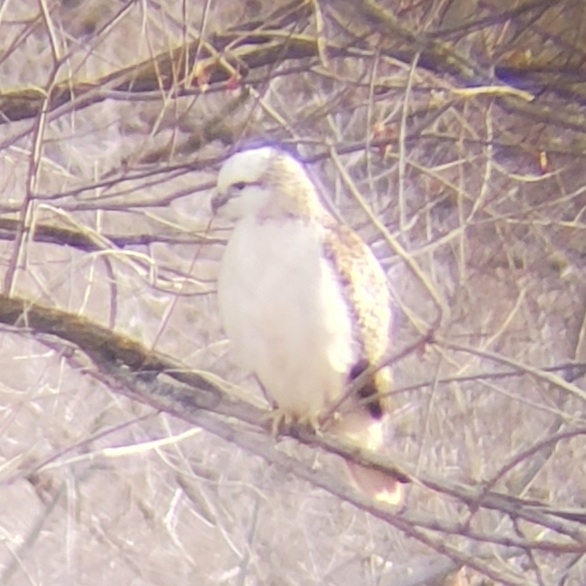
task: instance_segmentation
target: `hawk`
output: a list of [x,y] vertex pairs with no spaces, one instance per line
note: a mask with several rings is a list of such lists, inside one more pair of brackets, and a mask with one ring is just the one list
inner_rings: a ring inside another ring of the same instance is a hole
[[[378,366],[388,353],[391,318],[390,296],[384,272],[370,249],[354,231],[337,221],[322,204],[316,187],[299,160],[272,145],[237,152],[225,161],[218,175],[217,188],[211,202],[213,213],[236,222],[222,259],[218,281],[218,300],[222,324],[240,366],[255,374],[261,385],[277,406],[276,420],[303,423],[351,441],[361,448],[378,451],[383,445],[383,422],[388,411],[389,367],[377,369],[359,390],[347,393],[352,381],[367,369]],[[348,462],[351,479],[362,492],[383,502],[397,504],[401,497],[401,486],[389,475]]]

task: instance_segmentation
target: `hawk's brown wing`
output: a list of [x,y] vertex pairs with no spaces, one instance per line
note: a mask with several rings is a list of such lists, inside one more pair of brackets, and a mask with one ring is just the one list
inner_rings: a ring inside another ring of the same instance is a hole
[[[330,263],[349,299],[348,309],[353,321],[355,332],[357,358],[348,376],[349,383],[371,366],[379,366],[388,353],[390,344],[391,311],[390,296],[385,273],[369,247],[364,242],[353,230],[346,226],[332,222],[325,225],[324,240],[324,254]],[[381,368],[359,391],[359,397],[364,398],[376,395],[378,400],[368,402],[370,414],[379,419],[388,408],[386,404],[390,385],[390,375],[389,368]]]

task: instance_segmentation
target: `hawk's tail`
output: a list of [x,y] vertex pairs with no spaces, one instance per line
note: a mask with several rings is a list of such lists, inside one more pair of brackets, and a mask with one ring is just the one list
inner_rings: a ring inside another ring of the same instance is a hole
[[[400,505],[403,499],[403,488],[401,483],[394,475],[361,465],[348,459],[346,462],[350,478],[355,486],[366,496],[380,502],[395,506]],[[361,409],[356,411],[344,414],[331,430],[334,434],[354,444],[361,449],[380,453],[384,446],[383,425],[383,419],[376,420],[365,410]]]

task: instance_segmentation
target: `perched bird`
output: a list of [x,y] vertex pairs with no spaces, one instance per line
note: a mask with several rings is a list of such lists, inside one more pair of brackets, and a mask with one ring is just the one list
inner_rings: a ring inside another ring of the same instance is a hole
[[[239,365],[255,375],[278,408],[274,420],[306,424],[351,441],[359,447],[376,451],[383,446],[383,421],[388,411],[389,367],[378,369],[359,390],[347,393],[352,381],[367,369],[379,365],[388,352],[391,320],[391,305],[385,274],[370,249],[354,231],[334,219],[321,202],[316,187],[299,161],[284,151],[271,145],[238,152],[225,161],[218,175],[217,188],[211,202],[213,213],[236,222],[222,260],[218,282],[218,299],[223,326]],[[382,501],[397,504],[401,498],[401,486],[392,476],[348,462],[351,478],[363,493]]]

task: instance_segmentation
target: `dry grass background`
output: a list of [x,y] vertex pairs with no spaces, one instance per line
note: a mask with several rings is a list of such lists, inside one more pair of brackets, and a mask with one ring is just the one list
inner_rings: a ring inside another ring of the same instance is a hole
[[[586,466],[584,366],[586,362],[586,9],[583,0],[539,1],[456,0],[206,1],[3,0],[0,4],[0,263],[3,288],[0,303],[0,584],[456,585],[525,584],[570,586],[586,584]],[[275,441],[261,427],[263,402],[253,382],[232,367],[215,308],[214,277],[227,233],[224,226],[210,225],[209,196],[219,164],[234,146],[255,138],[282,142],[296,149],[329,196],[331,207],[369,241],[388,273],[396,305],[395,346],[395,410],[389,426],[388,458],[412,475],[403,511],[384,510],[366,502],[346,485],[339,458],[305,437]],[[144,362],[148,369],[167,370],[154,381],[131,374]]]

